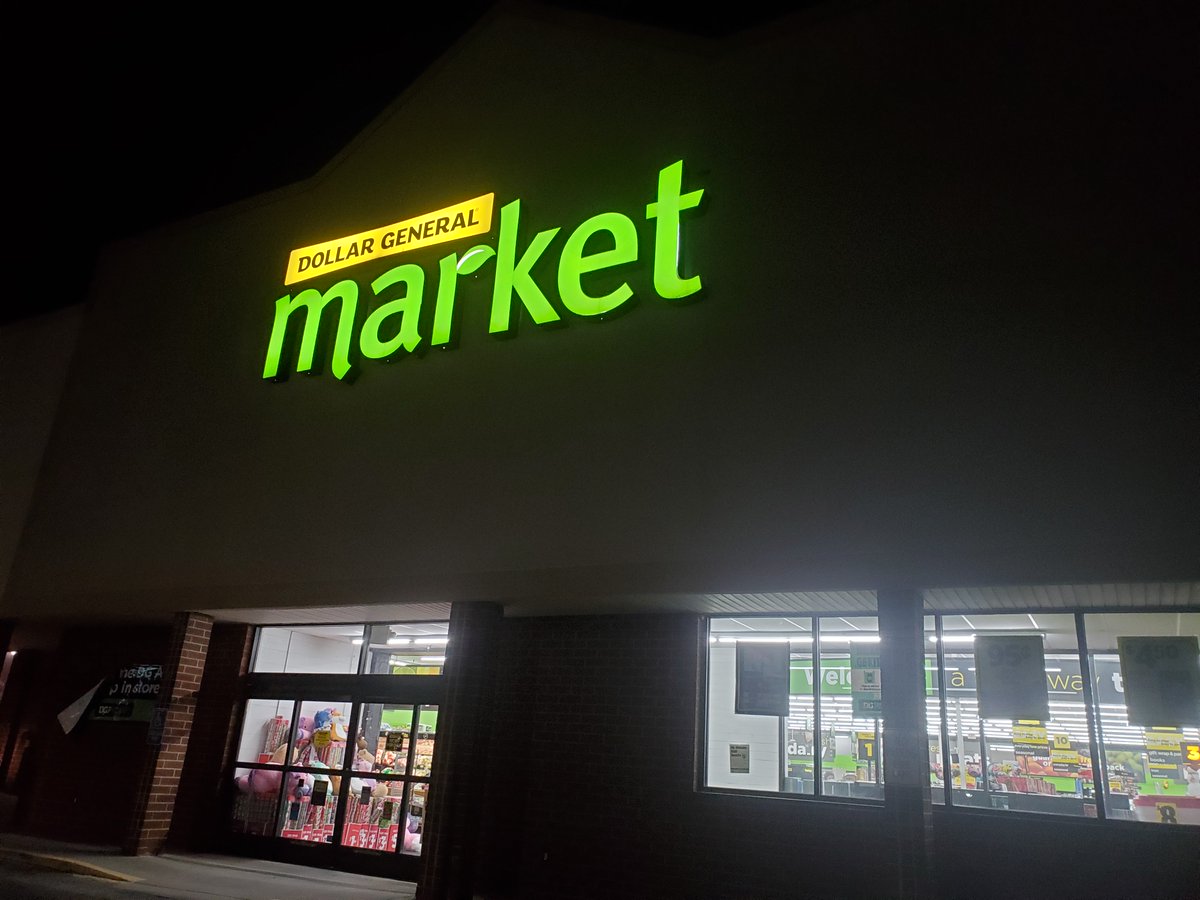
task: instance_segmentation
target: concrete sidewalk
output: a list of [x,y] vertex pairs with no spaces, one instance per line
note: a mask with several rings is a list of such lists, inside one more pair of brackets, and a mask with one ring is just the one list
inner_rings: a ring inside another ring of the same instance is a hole
[[416,886],[408,882],[276,862],[212,854],[166,853],[158,856],[125,856],[116,848],[67,843],[12,833],[0,833],[0,864],[10,860],[34,868],[100,878],[137,887],[139,893],[148,892],[171,898],[233,898],[249,900],[329,900],[333,898],[361,898],[367,900],[390,898],[414,899]]

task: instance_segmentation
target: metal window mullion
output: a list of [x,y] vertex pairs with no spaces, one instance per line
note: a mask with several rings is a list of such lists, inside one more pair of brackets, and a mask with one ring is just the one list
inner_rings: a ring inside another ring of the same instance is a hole
[[334,846],[343,846],[343,831],[348,801],[353,764],[357,755],[357,728],[363,703],[352,701],[351,714],[347,734],[347,745],[343,756],[337,801],[338,805],[335,810],[334,833]]
[[1108,783],[1105,764],[1099,739],[1099,712],[1094,700],[1091,670],[1091,661],[1089,657],[1084,619],[1084,614],[1077,612],[1075,618],[1077,641],[1089,735],[1089,745],[1092,761],[1093,790],[1098,820],[1103,821],[1107,820],[1107,813],[1105,796]]
[[[943,618],[941,614],[935,614],[936,656],[940,718],[941,751],[943,770],[943,785],[944,801],[948,809],[952,806],[953,786],[953,773],[950,755],[947,686],[945,668],[945,656],[943,636]],[[965,760],[960,760],[960,770],[963,774],[963,783],[965,789]]]
[[814,615],[812,622],[813,649],[811,662],[812,666],[813,706],[813,730],[814,796],[823,796],[823,735],[821,725],[821,669],[820,618]]
[[289,782],[289,774],[294,753],[295,735],[299,727],[299,718],[301,703],[300,699],[294,699],[293,704],[293,710],[288,732],[287,750],[285,756],[283,773],[277,797],[277,804],[275,820],[275,833],[272,837],[279,838],[282,831],[284,800]]

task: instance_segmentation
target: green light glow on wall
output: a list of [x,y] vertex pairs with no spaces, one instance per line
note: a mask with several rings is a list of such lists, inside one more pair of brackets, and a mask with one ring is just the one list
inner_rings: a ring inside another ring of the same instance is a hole
[[[510,333],[514,325],[514,295],[535,325],[548,325],[562,320],[531,272],[551,247],[561,227],[539,230],[522,250],[518,242],[521,202],[518,198],[501,207],[496,247],[480,243],[462,254],[452,253],[438,260],[438,279],[429,345],[442,347],[452,342],[458,279],[474,275],[489,261],[494,265],[488,332],[494,334]],[[577,316],[591,318],[613,312],[635,296],[627,280],[600,296],[588,291],[591,273],[639,262],[639,243],[635,221],[620,212],[603,212],[586,219],[568,235],[559,254],[556,285],[561,307]],[[345,379],[354,365],[351,355],[359,295],[359,284],[346,278],[322,293],[314,287],[276,300],[271,333],[263,370],[264,379],[279,379],[290,319],[302,311],[303,327],[295,371],[312,372],[322,317],[331,302],[338,301],[339,311],[330,370],[337,379]],[[387,359],[402,350],[413,353],[423,341],[420,322],[426,277],[423,267],[412,263],[393,267],[369,283],[375,299],[400,287],[400,296],[387,299],[368,314],[359,335],[358,350],[364,359]],[[656,199],[645,207],[646,219],[655,221],[652,269],[654,290],[663,299],[680,300],[701,291],[701,275],[682,276],[679,269],[683,235],[682,214],[699,206],[704,189],[683,193],[683,164],[681,160],[658,172]]]

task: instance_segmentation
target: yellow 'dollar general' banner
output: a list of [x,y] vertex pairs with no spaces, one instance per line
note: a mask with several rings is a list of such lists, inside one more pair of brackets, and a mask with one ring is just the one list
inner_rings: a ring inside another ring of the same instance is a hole
[[494,192],[448,207],[371,230],[293,250],[289,257],[284,283],[288,285],[371,260],[490,231],[494,198]]

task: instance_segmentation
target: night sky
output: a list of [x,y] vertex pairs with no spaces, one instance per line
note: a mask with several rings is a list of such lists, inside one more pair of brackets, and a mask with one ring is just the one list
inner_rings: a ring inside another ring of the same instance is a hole
[[[363,18],[339,18],[333,8],[265,21],[211,8],[94,6],[68,11],[48,4],[29,7],[12,18],[4,61],[7,89],[9,250],[22,264],[9,269],[1,322],[80,302],[85,297],[96,252],[106,243],[307,178],[315,173],[483,15],[492,3],[465,0],[436,6],[436,14],[413,13],[414,3]],[[692,8],[682,15],[677,5],[580,0],[550,4],[697,34],[724,35],[779,16],[782,4],[751,3],[714,13]]]

